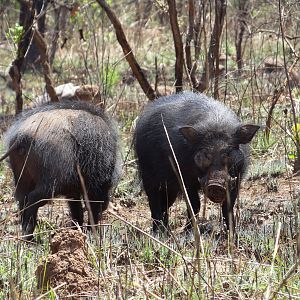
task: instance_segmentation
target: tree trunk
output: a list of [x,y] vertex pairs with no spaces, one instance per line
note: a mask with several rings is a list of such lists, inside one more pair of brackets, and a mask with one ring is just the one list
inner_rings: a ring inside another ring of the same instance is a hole
[[240,74],[243,67],[242,47],[246,25],[246,20],[249,15],[249,2],[246,0],[239,0],[238,3],[237,18],[236,16],[237,22],[237,23],[235,35],[235,39],[236,57],[236,61],[238,70],[238,74]]
[[[22,69],[23,73],[27,68],[39,69],[41,67],[39,62],[40,54],[39,50],[34,40],[32,42],[25,58],[24,63]],[[38,17],[37,22],[39,32],[44,36],[45,31],[46,9],[47,8],[48,0],[35,0],[34,3],[34,8]],[[19,23],[23,26],[25,20],[27,15],[31,13],[28,10],[28,6],[22,1],[20,1],[20,14]]]
[[34,19],[35,13],[34,7],[35,3],[33,2],[31,6],[26,2],[21,1],[21,7],[20,20],[22,16],[22,23],[24,30],[23,36],[18,44],[17,51],[17,55],[14,61],[13,61],[9,70],[9,74],[12,79],[13,88],[16,93],[16,102],[15,113],[17,114],[21,112],[23,107],[23,100],[21,84],[21,72],[23,67],[25,54],[30,46],[32,37],[32,27]]
[[225,0],[215,0],[215,19],[213,29],[211,36],[209,48],[206,61],[204,66],[204,70],[201,77],[197,90],[203,92],[208,88],[210,79],[215,78],[215,85],[214,90],[215,96],[217,99],[218,87],[219,65],[219,51],[221,43],[220,42],[222,32],[226,13],[226,9],[227,5]]
[[175,0],[167,0],[168,4],[169,10],[168,8],[169,14],[171,27],[173,35],[175,50],[176,57],[175,68],[175,83],[176,91],[177,93],[181,91],[182,91],[183,85],[183,73],[184,59],[183,44],[182,40],[178,23],[177,14],[177,12]]
[[58,42],[60,31],[60,18],[62,6],[60,5],[56,5],[56,3],[53,3],[54,11],[54,27],[52,36],[51,41],[51,46],[49,50],[49,59],[50,65],[52,65],[54,60]]

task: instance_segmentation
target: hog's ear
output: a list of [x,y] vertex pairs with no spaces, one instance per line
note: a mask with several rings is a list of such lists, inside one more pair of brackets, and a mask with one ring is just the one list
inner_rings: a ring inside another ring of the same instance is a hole
[[237,144],[246,144],[250,142],[260,127],[261,126],[251,124],[247,124],[242,126],[236,131],[234,135],[234,139]]
[[179,129],[180,133],[191,143],[193,144],[199,141],[199,134],[197,130],[191,126],[185,126],[180,128]]

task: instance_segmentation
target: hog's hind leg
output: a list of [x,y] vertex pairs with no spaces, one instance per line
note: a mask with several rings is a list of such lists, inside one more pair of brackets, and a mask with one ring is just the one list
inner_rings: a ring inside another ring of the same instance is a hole
[[27,200],[24,209],[22,220],[22,228],[23,234],[27,235],[26,236],[25,239],[28,240],[32,240],[35,227],[37,223],[37,216],[38,208],[46,204],[47,203],[47,199],[51,198],[51,192],[50,188],[49,191],[45,191],[44,186],[37,185],[34,190],[30,192],[27,196]]
[[102,212],[106,210],[108,206],[109,202],[109,189],[105,188],[102,188],[101,191],[95,192],[89,192],[89,201],[87,205],[89,205],[90,206],[91,212],[89,212],[89,225],[97,225],[99,221],[102,216]]
[[72,220],[74,223],[73,225],[77,223],[78,223],[79,227],[83,225],[83,209],[82,205],[80,192],[79,191],[77,192],[69,193],[66,195],[69,200],[68,201],[69,208],[71,213]]

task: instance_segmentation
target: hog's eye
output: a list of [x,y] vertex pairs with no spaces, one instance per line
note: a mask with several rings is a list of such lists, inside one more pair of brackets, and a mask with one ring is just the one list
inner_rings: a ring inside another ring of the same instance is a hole
[[194,160],[198,168],[202,169],[202,170],[206,169],[211,165],[212,161],[212,155],[206,151],[204,150],[197,152],[195,156],[194,155]]
[[222,163],[225,165],[230,166],[232,162],[232,156],[230,152],[226,152],[222,154],[221,157]]

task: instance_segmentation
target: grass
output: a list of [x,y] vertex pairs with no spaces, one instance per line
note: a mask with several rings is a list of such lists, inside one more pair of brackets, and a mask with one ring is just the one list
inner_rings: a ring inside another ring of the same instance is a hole
[[[240,216],[237,228],[237,243],[233,245],[223,236],[216,234],[201,236],[203,245],[198,256],[193,237],[185,235],[174,221],[180,215],[185,215],[184,202],[179,200],[171,212],[172,230],[171,236],[149,236],[150,218],[144,215],[147,204],[144,199],[135,200],[135,206],[128,208],[124,203],[132,200],[132,193],[117,193],[119,199],[114,201],[114,205],[121,203],[121,207],[117,207],[117,213],[113,210],[106,213],[96,238],[89,233],[87,243],[88,261],[99,277],[99,293],[102,299],[224,299],[262,299],[269,288],[276,299],[297,299],[300,294],[299,274],[293,271],[285,284],[285,277],[298,261],[297,246],[295,240],[297,215],[292,204],[300,202],[299,194],[285,201],[280,210],[266,199],[260,199],[248,204],[248,199],[243,192],[240,201]],[[37,289],[36,268],[43,258],[50,254],[50,243],[52,234],[61,230],[65,221],[60,219],[66,212],[66,206],[57,208],[56,204],[44,207],[40,213],[40,224],[36,230],[37,236],[36,243],[30,244],[17,238],[21,228],[17,227],[16,204],[12,202],[12,190],[6,189],[6,199],[2,198],[0,256],[0,299],[31,299],[39,296],[45,292]],[[43,299],[56,299],[59,289],[49,288]],[[216,207],[211,207],[206,214],[217,214]],[[7,168],[3,168],[1,179],[6,177]],[[141,217],[136,217],[135,212],[139,212]],[[276,244],[279,250],[274,254]],[[4,186],[10,186],[6,180]],[[125,177],[123,184],[127,185]],[[280,291],[276,292],[280,286]]]
[[[175,237],[163,239],[159,244],[152,238],[119,221],[113,222],[111,226],[101,226],[102,238],[100,245],[95,243],[95,239],[90,236],[88,240],[88,251],[91,265],[100,276],[101,284],[101,296],[105,299],[116,298],[133,299],[140,299],[149,297],[155,299],[176,299],[180,298],[195,299],[207,299],[211,298],[222,299],[235,298],[258,299],[265,293],[271,281],[273,291],[279,285],[288,271],[296,262],[295,244],[291,242],[294,238],[289,235],[284,235],[285,229],[279,231],[280,242],[277,254],[273,262],[274,249],[280,218],[275,217],[272,224],[263,226],[247,225],[239,227],[238,238],[238,246],[234,246],[232,252],[225,239],[219,240],[209,236],[203,236],[204,253],[200,252],[199,259],[195,258],[196,249],[192,238],[188,239],[184,234],[180,234]],[[1,299],[13,298],[18,299],[30,299],[41,294],[36,287],[35,269],[41,258],[49,254],[49,238],[45,234],[39,243],[30,245],[14,238],[5,238],[1,240],[0,246],[1,254],[0,267]],[[295,299],[300,292],[299,274],[295,273],[282,291],[278,294],[279,298],[295,295],[290,299]],[[54,299],[50,292],[45,299]]]

